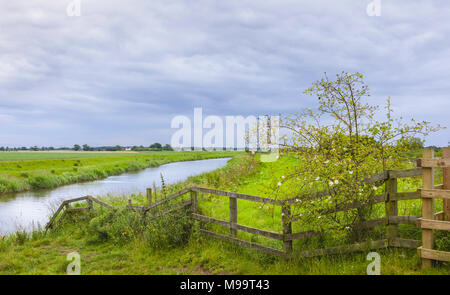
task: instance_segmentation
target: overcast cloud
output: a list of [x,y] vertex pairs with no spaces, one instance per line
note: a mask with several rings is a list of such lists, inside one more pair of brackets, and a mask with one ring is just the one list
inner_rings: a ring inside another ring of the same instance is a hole
[[[81,16],[69,17],[65,11],[71,0],[0,0],[0,146],[71,146],[75,143],[93,145],[148,145],[155,141],[169,144],[171,135],[170,122],[174,115],[192,115],[194,107],[203,107],[204,115],[257,115],[295,112],[314,105],[314,98],[302,94],[303,90],[326,72],[332,75],[342,71],[363,73],[371,89],[373,101],[381,104],[390,95],[397,114],[449,126],[450,40],[450,1],[433,1],[381,0],[381,17],[369,17],[366,13],[367,0],[312,1],[276,0],[169,1],[149,0],[81,0]],[[450,129],[429,137],[428,144],[445,145],[450,141]]]

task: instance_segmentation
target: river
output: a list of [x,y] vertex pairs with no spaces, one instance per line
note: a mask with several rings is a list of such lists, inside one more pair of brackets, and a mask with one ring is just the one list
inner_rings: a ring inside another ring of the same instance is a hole
[[48,220],[51,212],[65,200],[89,195],[94,196],[121,195],[127,195],[141,193],[145,193],[146,188],[152,187],[155,182],[157,187],[161,185],[161,173],[167,185],[186,180],[188,177],[211,171],[225,166],[230,158],[221,158],[219,159],[213,159],[193,161],[176,162],[167,164],[154,168],[148,168],[139,172],[127,173],[116,176],[112,176],[102,180],[66,185],[53,189],[33,191],[2,195],[0,197],[0,235],[4,235],[19,230],[23,230],[30,231],[38,225],[44,226]]

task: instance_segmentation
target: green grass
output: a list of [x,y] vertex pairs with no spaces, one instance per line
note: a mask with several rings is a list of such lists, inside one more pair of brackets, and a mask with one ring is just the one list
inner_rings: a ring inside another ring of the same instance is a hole
[[[34,160],[71,159],[93,158],[104,157],[130,156],[134,156],[139,153],[133,152],[87,152],[81,151],[77,152],[73,151],[38,151],[34,152],[0,152],[0,161],[19,161]],[[156,153],[160,153],[167,154],[171,152],[154,152]]]
[[[119,274],[127,275],[132,274],[146,275],[151,274],[238,274],[247,275],[256,274],[319,275],[328,274],[365,275],[368,262],[366,258],[367,253],[342,256],[332,256],[310,259],[284,260],[225,243],[195,235],[185,244],[175,248],[156,250],[152,248],[142,240],[134,240],[123,245],[118,245],[110,241],[94,244],[88,243],[82,225],[66,225],[63,232],[59,231],[51,233],[44,237],[31,238],[18,246],[15,241],[8,242],[0,241],[0,274],[65,274],[68,263],[66,257],[69,252],[77,251],[81,257],[81,273],[86,275]],[[401,250],[391,249],[377,252],[381,255],[381,270],[384,275],[450,274],[450,269],[443,267],[434,268],[424,272],[420,270],[420,262],[414,250]]]
[[[48,232],[45,236],[40,231],[30,236],[18,234],[0,239],[0,274],[64,274],[67,266],[66,255],[74,250],[81,254],[82,274],[273,274],[328,274],[365,275],[368,263],[366,259],[367,253],[327,256],[314,258],[286,260],[252,250],[235,246],[229,243],[203,237],[198,232],[198,224],[194,224],[189,232],[190,236],[187,240],[158,247],[145,238],[149,227],[140,228],[140,223],[129,227],[125,226],[136,222],[118,218],[102,227],[100,231],[106,229],[110,237],[99,241],[90,229],[98,227],[91,217],[80,215],[73,220],[68,219],[57,230]],[[280,167],[292,164],[288,159],[273,163],[260,163],[245,155],[238,154],[225,167],[215,171],[192,177],[186,181],[166,188],[166,193],[171,193],[192,185],[238,191],[242,193],[262,195],[266,192],[264,185],[274,174],[280,173]],[[425,271],[421,270],[421,263],[416,250],[398,249],[377,250],[381,257],[381,272],[385,275],[450,274],[449,264],[442,263],[431,269]],[[239,223],[258,228],[276,231],[281,229],[280,213],[269,206],[261,208],[257,203],[238,200]],[[202,214],[228,220],[228,202],[226,198],[199,195],[199,206]],[[241,232],[239,237],[277,248],[281,246],[280,242],[267,240]],[[408,201],[399,208],[410,214],[420,213],[420,208],[414,208],[413,203],[420,207],[420,201]],[[117,196],[106,200],[117,207],[122,207],[126,204],[128,196]],[[324,244],[331,241],[323,241],[312,240],[310,244],[295,244],[296,250]],[[401,190],[412,190],[421,184],[412,182],[400,182],[399,186]],[[414,235],[419,232],[412,225],[400,228],[402,235]],[[133,204],[142,205],[146,201],[143,195],[132,195]],[[170,235],[169,225],[159,229],[159,236]],[[123,242],[123,236],[129,236],[128,229],[134,232],[133,237]],[[215,230],[225,232],[227,230],[212,227]],[[293,227],[299,229],[301,224]],[[128,232],[121,236],[120,232]]]
[[113,153],[106,153],[78,152],[74,153],[66,152],[6,152],[0,153],[0,189],[0,194],[5,193],[17,192],[35,189],[53,188],[62,185],[79,182],[96,180],[123,173],[161,165],[169,162],[206,159],[223,157],[227,157],[237,154],[234,152],[223,152],[154,152],[132,153],[121,152]]

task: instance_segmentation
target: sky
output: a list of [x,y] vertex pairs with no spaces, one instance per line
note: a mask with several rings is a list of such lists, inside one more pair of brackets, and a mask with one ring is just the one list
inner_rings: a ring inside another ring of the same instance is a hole
[[[202,107],[204,116],[285,114],[316,106],[316,98],[302,94],[304,90],[325,73],[332,76],[340,72],[362,72],[371,90],[370,103],[383,105],[387,97],[391,97],[396,116],[411,117],[450,127],[450,101],[449,96],[450,74],[450,1],[425,0],[380,0],[380,16],[369,16],[366,9],[372,0],[309,0],[223,0],[219,1],[157,0],[0,0],[0,146],[72,146],[76,143],[94,146],[113,145],[148,145],[154,142],[169,143],[175,130],[170,128],[172,118],[179,115],[193,116],[194,107]],[[450,129],[430,135],[426,144],[444,146],[450,141]]]

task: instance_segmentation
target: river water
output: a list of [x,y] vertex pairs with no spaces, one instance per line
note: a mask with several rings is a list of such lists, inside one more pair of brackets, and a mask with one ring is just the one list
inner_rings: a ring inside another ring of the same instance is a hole
[[94,196],[119,195],[127,195],[141,193],[145,193],[147,187],[152,187],[155,182],[157,187],[161,185],[161,173],[167,185],[173,183],[186,180],[188,177],[211,171],[225,166],[230,158],[222,158],[220,159],[213,159],[170,163],[154,168],[150,168],[137,172],[124,174],[117,176],[112,176],[102,180],[68,185],[48,190],[42,190],[10,194],[0,196],[0,235],[4,235],[19,230],[24,230],[29,231],[38,225],[44,226],[49,219],[51,212],[59,206],[62,201],[88,195]]

